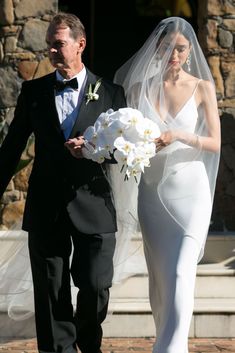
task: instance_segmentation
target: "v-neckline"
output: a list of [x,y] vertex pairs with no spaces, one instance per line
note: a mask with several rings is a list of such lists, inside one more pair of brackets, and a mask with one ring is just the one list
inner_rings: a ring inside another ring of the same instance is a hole
[[172,116],[172,113],[171,115],[169,111],[169,114],[173,120],[177,119],[178,116],[182,111],[188,103],[194,96],[194,94],[195,90],[192,94],[185,102],[182,106],[180,110],[177,112],[175,116]]
[[172,115],[168,112],[165,119],[162,119],[160,114],[158,113],[160,112],[156,110],[158,115],[159,115],[159,117],[162,122],[162,123],[167,124],[168,117],[170,116],[170,117],[174,122],[178,117],[178,116],[186,106],[189,102],[194,96],[194,92],[186,101],[181,108],[173,118]]
[[198,79],[197,83],[196,84],[190,97],[184,102],[182,106],[179,110],[174,116],[168,112],[165,119],[161,119],[161,115],[159,113],[157,109],[157,112],[162,122],[166,124],[167,117],[170,116],[172,120],[176,120],[178,116],[182,111],[188,103],[194,96],[197,89],[198,85],[201,80],[202,79]]

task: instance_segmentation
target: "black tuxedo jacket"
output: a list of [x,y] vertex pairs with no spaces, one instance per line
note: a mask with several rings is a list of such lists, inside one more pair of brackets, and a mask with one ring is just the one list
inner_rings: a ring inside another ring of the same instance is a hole
[[[55,95],[54,88],[56,77],[55,72],[46,76],[23,83],[21,92],[18,98],[15,114],[7,135],[0,149],[0,196],[2,195],[13,175],[29,137],[33,133],[35,137],[35,156],[32,170],[29,180],[28,190],[23,220],[23,229],[27,231],[50,229],[63,209],[66,208],[73,223],[79,231],[90,234],[112,232],[116,231],[116,223],[115,210],[111,198],[109,185],[105,177],[105,162],[101,165],[90,160],[74,158],[64,146],[65,140],[61,130],[55,103]],[[123,88],[113,83],[103,79],[98,91],[99,97],[98,101],[91,101],[86,105],[85,95],[88,91],[89,84],[94,85],[99,78],[87,70],[87,80],[84,95],[77,119],[70,136],[71,138],[82,134],[89,125],[93,125],[99,114],[111,108],[115,110],[126,106]]]

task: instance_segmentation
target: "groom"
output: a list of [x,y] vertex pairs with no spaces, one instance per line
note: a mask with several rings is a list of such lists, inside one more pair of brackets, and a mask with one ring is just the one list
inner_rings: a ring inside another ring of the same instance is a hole
[[[24,82],[17,104],[14,118],[0,150],[0,196],[3,194],[15,170],[29,137],[33,133],[35,137],[35,156],[33,168],[30,176],[22,228],[28,232],[29,249],[34,287],[36,329],[39,352],[48,352],[75,353],[77,345],[82,353],[96,353],[101,352],[102,329],[101,324],[106,317],[109,297],[109,288],[112,282],[116,224],[115,211],[111,198],[109,186],[104,174],[105,164],[101,165],[82,158],[77,158],[80,150],[74,158],[65,142],[77,137],[81,147],[83,143],[82,134],[89,125],[93,125],[99,114],[111,108],[115,110],[126,106],[123,89],[119,86],[103,79],[95,95],[86,96],[91,86],[93,92],[99,78],[88,70],[82,62],[82,54],[86,45],[85,29],[77,17],[67,13],[59,13],[53,17],[48,29],[46,39],[51,63],[57,69],[53,73],[31,81]],[[71,301],[70,272],[74,283],[79,289],[77,297],[77,307],[74,314]],[[72,262],[69,261],[73,246]]]

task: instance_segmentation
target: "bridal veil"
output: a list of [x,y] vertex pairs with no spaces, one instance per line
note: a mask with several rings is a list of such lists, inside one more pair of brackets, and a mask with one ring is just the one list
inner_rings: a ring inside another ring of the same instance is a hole
[[[210,113],[202,104],[196,108],[198,117],[195,129],[192,134],[196,139],[201,136],[209,136],[208,121],[208,113],[211,120],[215,119],[219,120],[214,83],[210,70],[195,33],[191,25],[181,17],[169,17],[160,22],[140,49],[124,64],[116,72],[114,81],[124,87],[128,106],[140,110],[144,116],[155,122],[162,132],[170,130],[181,130],[185,128],[185,120],[182,125],[182,120],[177,118],[177,114],[172,114],[171,107],[167,108],[166,102],[169,102],[168,92],[164,88],[164,79],[169,69],[169,61],[175,48],[178,34],[184,35],[189,44],[190,52],[182,68],[197,84],[191,92],[185,93],[187,98],[182,106],[181,110],[194,93],[201,80],[211,87],[210,92],[204,89],[204,99],[211,103]],[[155,191],[170,216],[188,233],[188,220],[182,219],[178,213],[169,204],[168,199],[177,200],[178,204],[187,198],[189,203],[194,201],[194,189],[169,189],[169,179],[180,165],[184,168],[190,168],[190,163],[194,161],[203,161],[208,179],[212,206],[215,189],[220,153],[202,149],[199,143],[197,146],[190,145],[190,141],[182,142],[176,140],[156,153],[163,156],[164,164],[161,179]],[[117,207],[119,224],[119,239],[125,239],[126,244],[136,231],[138,222],[137,211],[137,185],[134,180],[128,180],[124,187],[120,187],[120,173],[116,170],[117,166],[111,166],[111,176]],[[208,219],[208,225],[202,236],[204,246],[210,223]],[[203,254],[203,245],[199,257],[199,261]],[[122,232],[123,228],[127,230]]]

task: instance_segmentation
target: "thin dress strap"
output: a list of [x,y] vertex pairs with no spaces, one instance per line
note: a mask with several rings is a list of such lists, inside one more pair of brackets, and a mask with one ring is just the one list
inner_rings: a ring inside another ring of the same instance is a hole
[[203,79],[198,79],[198,80],[193,91],[192,95],[193,97],[195,93],[199,84],[202,80]]

